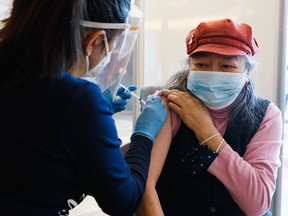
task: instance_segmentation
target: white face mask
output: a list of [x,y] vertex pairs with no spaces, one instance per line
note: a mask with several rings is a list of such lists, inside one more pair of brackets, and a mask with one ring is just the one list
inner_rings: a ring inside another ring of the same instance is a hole
[[226,107],[233,103],[238,96],[241,91],[247,80],[247,72],[245,71],[241,73],[222,72],[208,71],[191,71],[191,72],[188,78],[187,84],[187,88],[197,97],[209,108],[214,110],[218,110]]
[[100,72],[104,70],[104,69],[109,63],[111,59],[111,56],[112,52],[109,52],[101,61],[92,68],[89,71],[89,58],[90,57],[86,56],[86,71],[84,75],[84,77],[96,77]]
[[105,33],[104,35],[104,40],[103,38],[106,54],[106,56],[97,63],[94,67],[89,70],[89,64],[90,66],[89,60],[89,58],[90,57],[86,56],[86,71],[83,77],[96,77],[96,75],[100,73],[100,72],[104,70],[104,69],[109,63],[111,59],[112,50],[110,53],[109,51],[109,47],[107,37]]

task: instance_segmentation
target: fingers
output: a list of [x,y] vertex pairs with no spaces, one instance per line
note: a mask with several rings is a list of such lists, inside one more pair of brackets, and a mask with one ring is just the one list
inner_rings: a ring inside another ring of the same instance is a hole
[[149,95],[147,98],[147,103],[150,102],[154,101],[155,102],[161,102],[162,100],[163,99],[159,96],[157,96]]
[[136,90],[137,90],[137,86],[131,85],[127,87],[125,87],[125,88],[121,86],[118,88],[117,95],[119,95],[128,90],[132,92]]
[[125,106],[113,106],[113,109],[114,113],[118,113],[124,110],[125,110]]
[[162,94],[166,96],[169,96],[171,94],[175,94],[180,93],[182,92],[176,89],[170,90],[166,89],[162,91]]
[[170,102],[177,103],[185,102],[190,99],[195,99],[195,96],[191,95],[190,93],[178,90],[174,89],[176,90],[164,90],[162,94],[166,96],[168,101]]
[[127,105],[127,101],[120,98],[119,99],[115,99],[113,103],[112,104],[112,108],[115,114],[116,113],[120,112],[124,110],[125,110],[125,106]]
[[155,97],[154,95],[153,100],[156,102],[161,102],[162,100],[163,99],[159,96],[157,96]]
[[125,93],[125,89],[123,87],[119,87],[117,91],[117,95],[121,95],[124,91]]
[[153,96],[152,95],[148,95],[147,100],[147,102],[153,100]]
[[119,95],[122,99],[127,100],[125,99],[130,99],[132,96],[133,95],[129,92],[124,92]]
[[115,105],[119,105],[123,106],[127,105],[127,101],[123,99],[116,99],[118,100],[114,100],[113,104]]
[[192,95],[187,92],[185,92],[178,90],[164,90],[163,93],[166,97],[168,102],[169,107],[178,114],[180,115],[183,112],[185,112],[185,110],[190,109],[194,106],[193,105],[195,99]]
[[136,91],[137,90],[137,86],[131,85],[127,87],[129,88],[128,89],[131,91]]
[[[130,86],[128,86],[126,90],[123,86],[122,88],[122,86],[118,88],[117,95],[121,97],[121,98],[125,100],[126,99],[130,99],[132,96],[130,92],[132,92],[138,89],[137,88],[137,87],[132,85]],[[128,92],[127,90],[128,88]]]
[[167,98],[171,97],[172,98],[179,97],[183,96],[186,92],[181,91],[174,89],[176,90],[164,90],[163,92],[163,96],[164,94]]
[[169,91],[165,91],[164,94],[165,94],[168,101],[168,102],[172,102],[177,104],[182,101],[183,101],[183,97],[185,92],[182,92],[178,90],[167,90]]

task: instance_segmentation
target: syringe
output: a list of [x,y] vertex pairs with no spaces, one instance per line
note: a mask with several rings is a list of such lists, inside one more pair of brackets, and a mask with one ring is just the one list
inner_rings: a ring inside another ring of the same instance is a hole
[[125,91],[130,92],[132,96],[138,99],[142,104],[146,106],[146,101],[142,99],[136,94],[133,92],[128,89],[130,88],[128,88],[122,84],[120,83],[119,85],[125,89]]

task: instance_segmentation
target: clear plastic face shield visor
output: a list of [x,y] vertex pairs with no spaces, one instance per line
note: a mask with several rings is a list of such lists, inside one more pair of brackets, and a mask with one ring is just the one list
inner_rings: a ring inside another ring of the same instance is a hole
[[138,35],[139,29],[143,19],[143,12],[136,6],[132,3],[131,9],[128,15],[127,19],[125,23],[101,23],[81,20],[80,24],[85,27],[95,28],[102,29],[113,29],[120,31],[109,41],[109,45],[105,34],[104,38],[104,42],[106,50],[106,56],[110,55],[109,56],[110,60],[108,64],[101,70],[96,72],[90,72],[85,74],[83,78],[95,83],[101,88],[102,92],[108,90],[111,92],[113,100],[114,100],[121,81],[126,72],[126,69]]

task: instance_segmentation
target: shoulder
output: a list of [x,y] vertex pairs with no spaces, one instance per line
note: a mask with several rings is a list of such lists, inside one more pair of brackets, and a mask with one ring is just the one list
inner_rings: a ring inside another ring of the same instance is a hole
[[[66,121],[71,123],[72,126],[76,122],[86,122],[86,127],[101,128],[108,130],[113,129],[114,121],[111,117],[113,113],[111,111],[111,107],[104,97],[99,86],[93,83],[83,79],[75,77],[67,73],[60,82],[62,85],[62,91],[57,91],[57,97],[59,98],[60,103],[64,103],[61,101],[65,101],[63,109],[65,110],[65,117]],[[61,92],[62,96],[67,96],[62,98],[58,93]],[[72,123],[70,119],[74,119]]]
[[268,134],[271,132],[278,136],[279,138],[280,139],[282,135],[282,126],[283,128],[282,114],[279,108],[272,102],[271,102],[268,107],[266,111],[266,113],[260,125],[260,131],[263,130],[267,131],[267,130],[271,131],[266,133]]
[[168,115],[169,115],[171,120],[172,134],[173,138],[175,136],[177,132],[180,127],[181,123],[181,119],[180,118],[174,111],[169,108],[168,103],[166,96],[165,97],[162,93],[164,89],[160,89],[162,90],[156,90],[156,91],[153,95],[157,96],[161,96],[162,98],[163,103],[165,104],[166,108],[168,111]]
[[259,97],[258,96],[257,101],[254,105],[254,111],[252,111],[256,114],[258,114],[263,113],[260,115],[263,115],[264,119],[265,120],[277,117],[281,119],[281,114],[282,116],[280,109],[270,100],[265,98]]
[[100,88],[95,84],[84,79],[79,78],[75,77],[67,72],[64,72],[62,76],[58,79],[58,82],[62,84],[61,85],[67,89],[72,89],[87,88],[94,88],[99,90],[100,92]]
[[99,87],[95,84],[86,80],[72,76],[72,75],[66,72],[64,72],[62,76],[58,79],[57,78],[57,82],[56,86],[58,91],[61,92],[62,92],[68,96],[69,95],[73,95],[74,97],[80,94],[82,96],[91,96],[95,97],[95,95],[101,95],[101,91]]
[[70,108],[81,108],[89,111],[93,110],[111,111],[111,108],[109,104],[105,99],[102,94],[101,90],[99,86],[93,83],[83,79],[75,77],[66,72],[65,72],[62,77],[57,80],[56,85],[55,93],[60,100],[64,100],[68,103]]
[[283,115],[282,114],[282,113],[278,107],[272,102],[271,101],[267,108],[265,117],[269,117],[271,118],[275,117]]

